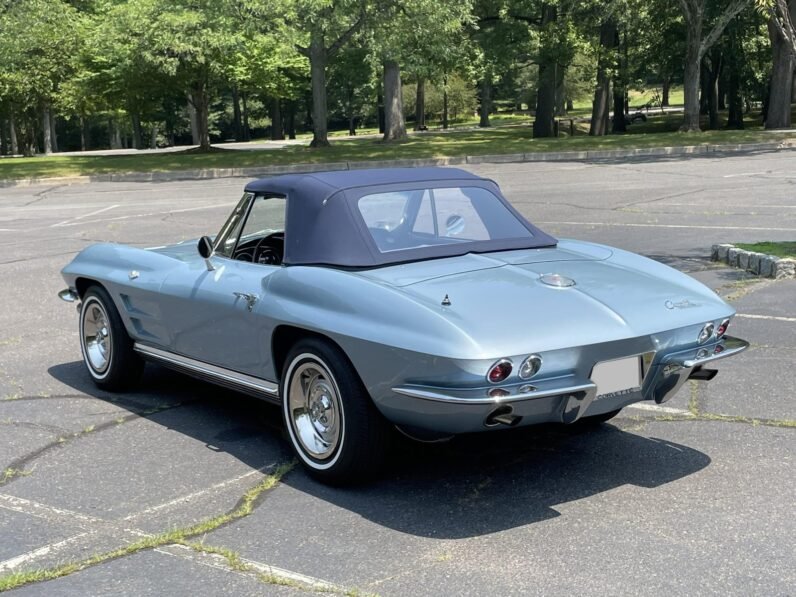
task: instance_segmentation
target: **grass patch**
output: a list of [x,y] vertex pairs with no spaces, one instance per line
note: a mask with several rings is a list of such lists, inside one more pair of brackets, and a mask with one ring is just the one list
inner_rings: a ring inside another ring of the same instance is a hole
[[32,583],[57,579],[101,563],[147,550],[175,543],[189,545],[190,538],[210,532],[225,524],[249,515],[253,511],[255,503],[264,492],[276,486],[284,475],[294,467],[294,462],[281,465],[259,483],[247,491],[233,510],[182,529],[176,529],[141,539],[118,549],[95,555],[81,561],[65,563],[50,569],[26,571],[0,576],[0,592],[9,590]]
[[758,252],[785,258],[796,258],[796,241],[785,241],[781,242],[766,241],[755,243],[734,243],[734,246],[744,250]]
[[232,150],[207,153],[182,152],[112,156],[46,156],[27,158],[0,158],[0,180],[39,177],[56,177],[135,172],[156,172],[216,168],[246,168],[293,164],[451,157],[499,154],[621,149],[710,144],[730,144],[781,141],[793,136],[791,132],[767,133],[760,130],[721,130],[692,133],[669,132],[682,117],[675,115],[667,115],[649,119],[647,123],[630,125],[627,134],[590,138],[580,126],[573,137],[533,139],[531,126],[518,126],[473,130],[412,134],[406,142],[385,143],[375,139],[347,139],[333,142],[330,148],[314,149],[303,146],[293,146],[277,150],[247,151]]

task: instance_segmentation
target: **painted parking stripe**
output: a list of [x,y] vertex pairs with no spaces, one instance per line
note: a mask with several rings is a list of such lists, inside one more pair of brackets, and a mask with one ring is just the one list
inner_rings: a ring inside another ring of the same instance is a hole
[[[342,594],[350,594],[349,589],[332,582],[245,558],[240,558],[241,562],[255,571],[270,577],[291,582],[314,591]],[[226,558],[218,554],[198,552],[188,546],[176,544],[172,544],[153,550],[161,554],[188,560],[195,563],[229,571],[234,571],[227,565]]]
[[789,322],[796,322],[796,317],[773,316],[752,314],[743,314],[739,313],[735,316],[741,318],[764,320],[767,320]]
[[119,204],[115,204],[91,212],[87,214],[84,214],[52,225],[49,227],[59,227],[64,226],[73,225],[83,219],[103,213],[114,209],[119,207]]
[[0,572],[10,571],[24,564],[32,562],[42,557],[61,550],[89,534],[88,532],[82,532],[59,542],[46,545],[42,547],[9,559],[0,563]]
[[249,472],[234,478],[226,480],[206,488],[187,495],[182,496],[161,504],[153,506],[125,517],[120,520],[129,521],[177,505],[194,500],[204,495],[248,479],[255,475],[263,475],[265,470],[272,468],[277,465],[275,463]]
[[625,407],[628,408],[649,411],[660,413],[670,414],[684,416],[695,416],[690,411],[675,408],[643,403],[635,403]]
[[541,221],[536,223],[540,225],[559,225],[582,226],[603,226],[626,227],[657,228],[680,229],[699,229],[722,230],[747,230],[762,231],[785,232],[791,232],[796,229],[795,227],[788,228],[766,227],[728,226],[685,225],[667,224],[629,223],[584,222],[566,221]]

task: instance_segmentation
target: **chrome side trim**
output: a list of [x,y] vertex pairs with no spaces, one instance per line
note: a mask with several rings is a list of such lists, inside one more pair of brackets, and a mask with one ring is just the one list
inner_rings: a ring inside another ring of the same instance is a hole
[[220,367],[136,342],[133,349],[143,356],[171,366],[183,369],[190,373],[194,373],[220,383],[234,385],[248,390],[266,394],[271,398],[278,398],[278,385],[275,383]]
[[[584,393],[596,393],[596,385],[592,383],[583,383],[575,385],[569,385],[561,387],[551,387],[499,397],[469,398],[445,393],[445,389],[428,388],[420,386],[401,386],[392,388],[392,391],[402,395],[425,400],[455,404],[492,405],[571,394]],[[465,390],[464,393],[473,393],[473,390]]]

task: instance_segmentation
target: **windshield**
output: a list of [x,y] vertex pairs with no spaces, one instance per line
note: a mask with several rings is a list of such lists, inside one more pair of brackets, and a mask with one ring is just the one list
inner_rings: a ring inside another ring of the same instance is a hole
[[489,190],[478,187],[446,187],[387,192],[367,195],[358,199],[357,206],[371,236],[381,253],[433,246],[510,239],[530,239],[534,234]]

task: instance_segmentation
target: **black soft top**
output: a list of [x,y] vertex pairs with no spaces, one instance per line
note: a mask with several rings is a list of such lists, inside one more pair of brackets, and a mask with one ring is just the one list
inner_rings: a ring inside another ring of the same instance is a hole
[[[554,246],[557,240],[528,223],[503,197],[496,183],[457,168],[391,168],[381,169],[347,170],[301,174],[290,174],[252,181],[244,188],[247,192],[285,196],[287,200],[285,243],[283,263],[287,265],[327,265],[343,267],[373,267],[418,260],[484,252]],[[530,232],[531,236],[519,239],[506,239],[460,243],[392,251],[385,253],[379,251],[355,204],[361,196],[392,191],[442,187],[475,187],[487,189],[495,195]]]

